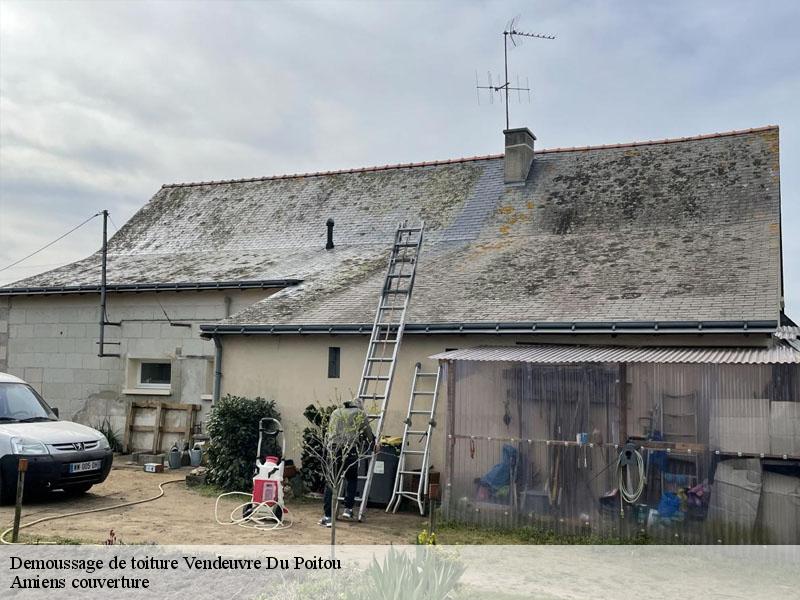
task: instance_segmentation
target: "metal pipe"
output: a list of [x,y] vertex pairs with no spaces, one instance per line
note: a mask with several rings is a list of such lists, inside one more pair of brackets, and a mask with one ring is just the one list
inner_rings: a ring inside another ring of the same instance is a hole
[[212,401],[212,406],[216,405],[220,399],[222,371],[222,345],[220,335],[214,335],[213,339],[215,347],[215,358],[214,362],[215,366]]
[[334,219],[330,218],[326,221],[327,233],[327,241],[325,246],[326,250],[330,250],[334,248],[333,233],[334,223]]
[[508,97],[509,80],[508,79],[508,65],[507,52],[508,32],[504,32],[504,59],[505,79],[504,81],[505,93],[506,130],[510,128]]
[[108,210],[104,209],[102,212],[103,220],[103,232],[100,293],[100,313],[99,328],[100,326],[99,336],[98,357],[103,357],[105,348],[104,337],[105,324],[107,320],[106,315],[106,300],[107,292],[106,288],[107,268],[107,232]]

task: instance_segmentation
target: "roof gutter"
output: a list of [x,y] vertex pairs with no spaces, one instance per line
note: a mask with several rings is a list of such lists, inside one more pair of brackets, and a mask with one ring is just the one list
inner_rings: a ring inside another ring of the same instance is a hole
[[[164,283],[114,284],[106,285],[106,291],[123,293],[162,292],[233,290],[282,288],[301,283],[301,279],[270,279],[266,280],[227,281],[215,282],[186,282]],[[64,295],[69,294],[98,294],[101,290],[101,285],[79,285],[75,286],[8,287],[0,287],[0,297],[5,296]]]
[[[608,322],[526,322],[468,323],[406,324],[404,332],[408,334],[584,334],[690,334],[717,333],[772,333],[778,328],[778,322],[773,320],[755,320],[751,321],[681,321],[659,322],[650,321]],[[217,335],[280,335],[303,334],[345,334],[366,335],[371,333],[373,324],[307,325],[249,325],[227,324],[206,324],[200,326],[201,335],[208,338]]]

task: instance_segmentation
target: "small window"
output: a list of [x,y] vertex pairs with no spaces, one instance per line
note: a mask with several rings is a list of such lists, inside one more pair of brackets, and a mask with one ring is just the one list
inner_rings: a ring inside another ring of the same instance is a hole
[[138,386],[150,388],[169,388],[171,383],[171,362],[140,362],[139,371]]
[[328,358],[328,378],[340,378],[340,359],[341,349],[338,347],[329,347]]

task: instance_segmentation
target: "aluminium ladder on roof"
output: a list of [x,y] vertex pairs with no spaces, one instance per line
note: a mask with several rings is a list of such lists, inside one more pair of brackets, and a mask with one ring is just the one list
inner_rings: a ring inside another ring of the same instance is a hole
[[[386,410],[390,397],[393,378],[405,325],[406,313],[415,279],[417,263],[423,239],[424,223],[417,227],[407,227],[404,222],[396,231],[386,274],[375,318],[356,399],[358,403],[367,413],[377,440],[379,440],[383,429]],[[364,483],[359,502],[358,520],[362,520],[367,504],[378,452],[374,450],[368,459],[366,475],[359,477]]]
[[[419,361],[415,366],[407,414],[404,424],[402,443],[392,497],[385,511],[396,512],[403,498],[407,498],[416,502],[421,515],[425,514],[424,499],[427,490],[430,462],[430,446],[433,429],[436,425],[435,414],[442,368],[440,364],[436,372],[423,372]],[[418,471],[412,469],[408,459],[414,460],[418,455],[420,458]],[[421,445],[421,449],[410,449],[410,438],[415,438],[417,448]],[[419,475],[415,487],[412,478],[407,476]],[[422,383],[432,381],[432,386]],[[407,488],[406,481],[410,484]]]

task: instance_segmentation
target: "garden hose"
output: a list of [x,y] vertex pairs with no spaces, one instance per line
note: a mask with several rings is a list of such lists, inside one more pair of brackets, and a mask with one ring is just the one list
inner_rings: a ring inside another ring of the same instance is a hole
[[[620,493],[622,499],[629,504],[633,504],[638,501],[645,487],[645,474],[643,457],[639,451],[631,445],[627,444],[620,453],[617,462],[618,486]],[[635,465],[637,473],[637,483],[633,490],[628,488],[627,479]]]
[[[171,483],[184,482],[186,478],[180,478],[166,481],[158,484],[159,493],[153,497],[132,501],[110,506],[73,512],[64,514],[45,517],[24,524],[20,524],[19,529],[21,530],[40,523],[69,517],[100,512],[117,509],[153,501],[160,498],[165,494],[163,486]],[[0,536],[0,542],[7,545],[18,544],[24,544],[21,542],[10,542],[5,539],[6,535],[13,531],[13,526],[4,531]],[[45,544],[57,544],[57,542],[39,542]]]
[[[277,503],[271,505],[267,502],[252,503],[252,493],[234,491],[220,494],[215,501],[214,514],[216,522],[221,525],[237,525],[242,527],[266,531],[273,531],[291,528],[294,519],[287,508],[281,507],[281,515],[276,514],[275,509],[279,507]],[[237,506],[231,511],[228,522],[220,520],[218,510],[220,500],[226,496],[241,495],[247,497],[251,500]],[[236,516],[241,511],[241,516]]]

